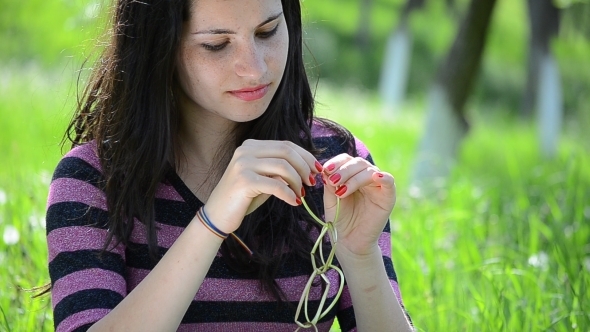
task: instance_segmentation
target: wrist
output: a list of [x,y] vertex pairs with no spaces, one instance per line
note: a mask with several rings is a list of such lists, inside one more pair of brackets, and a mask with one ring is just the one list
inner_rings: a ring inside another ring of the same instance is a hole
[[237,229],[236,225],[240,224],[227,219],[227,213],[223,213],[224,209],[215,206],[209,202],[199,209],[204,211],[210,223],[218,230],[223,233],[227,234],[231,233]]
[[222,241],[226,239],[230,236],[251,256],[253,255],[253,252],[243,240],[237,235],[232,232],[227,233],[218,228],[215,223],[212,222],[205,210],[205,206],[202,206],[197,212],[196,217],[207,230],[214,235],[221,239]]
[[336,250],[336,256],[340,265],[344,268],[367,268],[372,266],[376,263],[382,264],[382,254],[379,247],[376,243],[366,251],[362,253],[356,253],[350,250],[342,245],[337,245]]
[[223,240],[227,238],[229,234],[224,232],[218,228],[217,227],[209,218],[203,206],[197,212],[196,216],[203,225],[204,226],[212,233]]

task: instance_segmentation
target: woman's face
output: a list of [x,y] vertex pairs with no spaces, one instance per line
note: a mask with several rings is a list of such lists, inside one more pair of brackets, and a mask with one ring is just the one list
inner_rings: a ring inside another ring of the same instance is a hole
[[180,91],[179,102],[182,113],[191,117],[198,114],[208,117],[212,115],[235,122],[243,122],[255,119],[265,112],[281,81],[287,60],[289,39],[285,18],[280,0],[192,0],[189,21],[185,23],[177,60],[177,74]]

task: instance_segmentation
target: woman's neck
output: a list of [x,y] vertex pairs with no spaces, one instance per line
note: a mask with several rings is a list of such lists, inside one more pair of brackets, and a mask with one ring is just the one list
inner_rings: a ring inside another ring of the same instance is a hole
[[181,112],[178,137],[178,150],[179,156],[176,171],[185,183],[201,201],[205,202],[221,176],[225,170],[219,168],[224,162],[224,158],[232,147],[229,143],[233,141],[234,131],[236,124],[211,112],[204,111],[200,112]]

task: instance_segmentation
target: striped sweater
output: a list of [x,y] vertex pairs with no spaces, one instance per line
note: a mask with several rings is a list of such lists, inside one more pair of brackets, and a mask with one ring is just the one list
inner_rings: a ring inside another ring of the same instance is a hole
[[[105,195],[100,185],[103,178],[95,147],[92,142],[77,146],[63,157],[53,175],[47,205],[47,240],[49,251],[49,270],[52,286],[52,301],[56,331],[85,331],[94,323],[106,315],[130,292],[142,281],[154,266],[148,255],[145,227],[136,220],[127,249],[121,244],[102,253],[107,233],[107,209]],[[279,305],[271,295],[261,290],[259,281],[242,275],[230,269],[218,252],[205,278],[183,318],[177,331],[294,331],[297,327],[294,321],[296,307],[309,276],[309,270],[294,258],[286,261],[275,279],[293,306]],[[176,174],[172,173],[157,189],[155,205],[157,240],[160,252],[165,253],[193,218],[197,210],[203,205]],[[318,331],[329,331],[336,316],[343,331],[356,331],[355,316],[346,284],[338,304],[318,324]],[[318,160],[322,163],[334,156],[346,151],[341,139],[324,127],[314,126],[312,133],[315,146],[323,150]],[[384,263],[392,286],[400,302],[401,298],[390,254],[391,248],[389,226],[386,226],[379,241]],[[332,285],[329,291],[329,301],[334,300],[340,280],[336,271],[330,271],[327,275]],[[321,286],[311,288],[310,307],[316,309],[322,294]],[[371,156],[361,141],[355,140],[358,155],[372,162]],[[322,182],[317,180],[315,196],[321,203]]]

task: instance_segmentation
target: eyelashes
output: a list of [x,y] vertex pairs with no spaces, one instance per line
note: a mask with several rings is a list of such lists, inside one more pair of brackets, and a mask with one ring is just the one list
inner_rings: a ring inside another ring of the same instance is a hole
[[[206,50],[214,52],[219,51],[225,48],[229,43],[229,41],[225,41],[225,42],[218,44],[212,44],[202,43],[201,46]],[[263,39],[268,39],[274,36],[278,32],[279,24],[277,24],[274,28],[268,31],[264,31],[257,33],[256,37]]]
[[269,31],[265,31],[258,33],[258,37],[261,38],[265,39],[269,38],[273,36],[277,33],[279,25],[278,23],[273,29]]
[[205,43],[201,44],[203,48],[209,51],[213,51],[213,52],[222,50],[229,42],[222,42],[224,43],[214,45],[208,44]]

